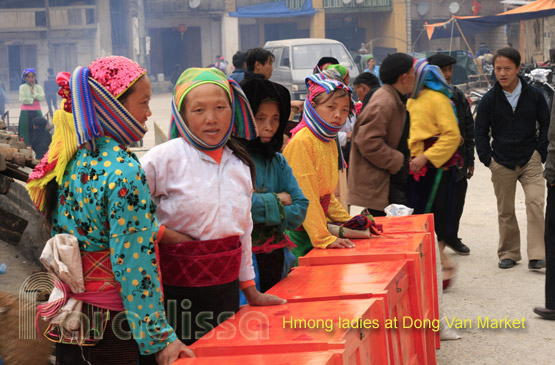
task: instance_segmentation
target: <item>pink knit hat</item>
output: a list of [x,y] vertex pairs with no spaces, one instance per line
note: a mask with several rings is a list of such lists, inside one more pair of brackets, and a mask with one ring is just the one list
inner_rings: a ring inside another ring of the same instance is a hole
[[92,77],[105,87],[109,92],[117,98],[133,85],[138,78],[146,73],[146,71],[136,63],[126,57],[116,56],[108,56],[96,60],[91,63],[89,67]]

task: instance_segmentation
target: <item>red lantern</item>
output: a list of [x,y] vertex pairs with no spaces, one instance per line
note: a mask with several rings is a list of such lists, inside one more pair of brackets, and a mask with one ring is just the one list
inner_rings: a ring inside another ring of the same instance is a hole
[[182,24],[178,25],[177,29],[181,34],[181,40],[183,40],[183,36],[184,32],[186,32],[188,28],[187,27],[185,24]]

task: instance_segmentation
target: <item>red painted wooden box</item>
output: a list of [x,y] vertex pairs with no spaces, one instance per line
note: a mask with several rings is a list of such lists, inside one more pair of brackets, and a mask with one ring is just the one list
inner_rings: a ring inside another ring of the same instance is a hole
[[382,326],[374,328],[374,323],[384,324],[384,304],[382,299],[343,300],[335,300],[316,302],[290,303],[280,306],[258,307],[244,306],[232,317],[194,343],[191,347],[198,357],[288,353],[337,350],[341,355],[340,363],[345,365],[384,364],[389,363],[386,333]]
[[[425,336],[426,330],[421,327],[427,323],[428,327],[439,323],[428,321],[423,321],[420,292],[420,283],[416,278],[416,268],[413,260],[401,260],[353,264],[297,267],[284,279],[267,292],[273,294],[292,302],[307,302],[338,299],[384,298],[386,321],[389,321],[389,329],[386,329],[389,343],[390,360],[392,364],[423,364],[428,363],[425,347]],[[432,356],[431,363],[435,363],[435,347]]]

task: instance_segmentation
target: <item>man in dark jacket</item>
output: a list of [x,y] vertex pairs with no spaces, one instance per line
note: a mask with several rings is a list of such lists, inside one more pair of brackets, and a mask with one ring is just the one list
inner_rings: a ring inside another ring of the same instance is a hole
[[555,100],[551,109],[551,120],[548,135],[549,142],[547,159],[545,165],[545,169],[544,176],[547,182],[548,192],[545,223],[546,268],[545,297],[545,307],[538,307],[534,308],[534,312],[546,319],[555,320]]
[[233,56],[232,61],[234,68],[233,72],[228,77],[234,80],[238,83],[240,83],[243,81],[246,70],[246,62],[245,64],[247,54],[246,53],[246,52],[237,51]]
[[[467,180],[473,176],[474,170],[474,122],[468,101],[466,97],[462,91],[453,85],[454,93],[451,99],[455,105],[460,132],[463,142],[458,149],[458,153],[463,159],[463,167],[457,171],[455,189],[455,210],[454,220],[451,225],[445,244],[460,255],[468,255],[471,251],[461,240],[458,236],[460,221],[463,211],[468,184]],[[447,82],[451,85],[453,74],[453,66],[456,62],[456,59],[450,56],[438,53],[429,57],[428,62],[432,65],[440,67]]]
[[540,90],[527,84],[525,80],[518,76],[520,69],[520,53],[512,48],[502,48],[494,54],[493,63],[497,81],[492,89],[486,93],[478,107],[475,128],[476,146],[480,161],[490,168],[497,201],[499,232],[499,240],[498,255],[500,260],[498,266],[503,269],[511,268],[521,259],[520,248],[520,233],[515,214],[515,201],[516,182],[519,181],[524,191],[527,217],[527,251],[529,262],[528,269],[539,269],[545,267],[544,218],[545,184],[542,176],[543,172],[542,162],[546,161],[547,149],[547,134],[549,126],[549,108]]
[[273,71],[273,64],[275,60],[273,53],[268,50],[258,47],[257,48],[248,49],[245,62],[247,67],[247,71],[245,72],[243,82],[242,80],[240,84],[242,85],[252,79],[270,79]]
[[48,106],[49,112],[52,116],[54,111],[58,110],[57,99],[57,94],[59,87],[56,82],[56,77],[52,68],[48,68],[48,75],[46,80],[44,83],[44,89],[46,97],[46,101]]

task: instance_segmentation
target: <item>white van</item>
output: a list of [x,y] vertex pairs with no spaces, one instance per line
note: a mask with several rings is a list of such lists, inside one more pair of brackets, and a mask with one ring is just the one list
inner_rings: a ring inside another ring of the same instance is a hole
[[341,65],[345,66],[349,70],[351,82],[358,76],[359,72],[350,54],[342,43],[336,40],[313,38],[300,38],[298,39],[292,39],[269,41],[265,43],[264,48],[272,52],[275,56],[274,69],[270,80],[279,83],[288,88],[291,93],[293,100],[303,100],[306,96],[307,91],[305,83],[305,78],[313,73],[313,69],[321,58],[327,56],[335,57]]

